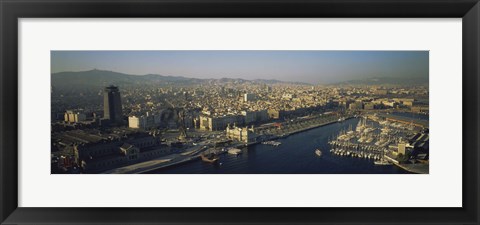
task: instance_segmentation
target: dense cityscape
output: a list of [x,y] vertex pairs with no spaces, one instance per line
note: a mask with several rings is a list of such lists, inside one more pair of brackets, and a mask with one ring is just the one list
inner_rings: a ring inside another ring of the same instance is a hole
[[[349,120],[358,119],[358,124],[328,135],[329,149],[311,149],[311,157],[320,157],[330,154],[339,158],[348,157],[366,160],[375,165],[395,165],[413,173],[428,173],[428,121],[420,118],[428,118],[428,86],[345,84],[323,86],[273,81],[230,79],[219,79],[193,84],[171,81],[164,84],[136,85],[105,85],[98,89],[62,89],[52,85],[52,173],[144,173],[155,171],[161,173],[162,169],[197,161],[219,167],[223,164],[220,155],[240,155],[253,145],[269,145],[273,147],[281,145],[284,138],[301,132],[335,123],[344,123]],[[93,70],[82,73],[114,73],[109,71]],[[69,76],[83,76],[80,72]],[[68,76],[67,73],[54,76]]]

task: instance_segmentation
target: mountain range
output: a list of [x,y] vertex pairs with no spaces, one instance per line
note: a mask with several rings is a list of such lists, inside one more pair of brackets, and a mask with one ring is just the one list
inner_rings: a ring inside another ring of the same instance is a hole
[[196,78],[191,78],[180,76],[167,76],[155,74],[138,75],[134,75],[110,71],[94,69],[94,70],[75,72],[67,72],[51,73],[51,85],[57,88],[73,88],[71,87],[80,88],[96,88],[111,85],[125,86],[142,85],[183,85],[185,86],[198,84],[217,83],[219,84],[224,83],[247,83],[268,84],[287,83],[302,84],[307,85],[306,83],[296,82],[287,82],[270,79],[263,79],[247,80],[239,78],[202,79]]
[[354,80],[350,80],[336,83],[333,85],[428,85],[430,79],[426,78],[422,78],[402,77],[374,77],[373,78],[369,78]]
[[[94,70],[75,72],[61,72],[51,74],[51,84],[56,88],[64,88],[68,89],[73,88],[94,88],[96,89],[110,85],[126,86],[145,85],[179,85],[186,86],[200,84],[218,84],[235,83],[240,84],[244,83],[261,84],[274,84],[283,83],[287,84],[310,85],[310,84],[299,82],[288,82],[271,79],[263,79],[247,80],[239,78],[202,79],[196,78],[191,78],[180,76],[167,76],[155,74],[137,75],[133,75],[111,71],[92,69]],[[364,85],[387,84],[398,84],[402,85],[417,84],[428,84],[428,79],[417,78],[387,78],[372,78],[356,80],[346,81],[334,84],[335,85]]]

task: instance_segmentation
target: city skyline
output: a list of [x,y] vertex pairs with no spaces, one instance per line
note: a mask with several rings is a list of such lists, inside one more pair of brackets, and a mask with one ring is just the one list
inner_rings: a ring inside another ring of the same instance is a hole
[[[52,55],[52,71],[79,68],[80,72],[51,73],[51,174],[316,174],[399,174],[406,173],[429,174],[429,109],[428,52],[326,51],[94,51],[87,52],[71,51],[61,52],[55,51]],[[321,86],[311,83],[338,82]]]
[[156,74],[166,76],[175,76],[204,79],[238,78],[247,80],[264,79],[271,79],[289,82],[300,82],[314,84],[327,84],[355,80],[373,78],[413,78],[428,79],[428,73],[429,55],[428,51],[260,51],[243,51],[235,50],[225,51],[51,51],[51,73],[88,71],[94,69],[110,71],[132,75],[139,75]]

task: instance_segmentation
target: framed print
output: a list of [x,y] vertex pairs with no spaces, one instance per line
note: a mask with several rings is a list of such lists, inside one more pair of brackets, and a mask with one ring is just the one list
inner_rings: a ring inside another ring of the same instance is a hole
[[0,220],[2,224],[180,223],[185,224],[223,223],[364,224],[370,223],[387,224],[478,224],[478,166],[479,8],[478,1],[337,1],[160,1],[37,1],[1,1],[2,67],[1,78]]

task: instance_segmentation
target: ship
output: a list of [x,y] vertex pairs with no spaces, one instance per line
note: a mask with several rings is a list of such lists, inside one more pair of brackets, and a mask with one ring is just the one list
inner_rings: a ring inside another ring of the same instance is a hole
[[212,153],[206,155],[204,154],[200,154],[200,156],[202,160],[203,161],[209,163],[217,163],[219,158],[219,157]]
[[322,153],[320,149],[316,149],[315,152],[316,155],[320,157],[322,154]]

